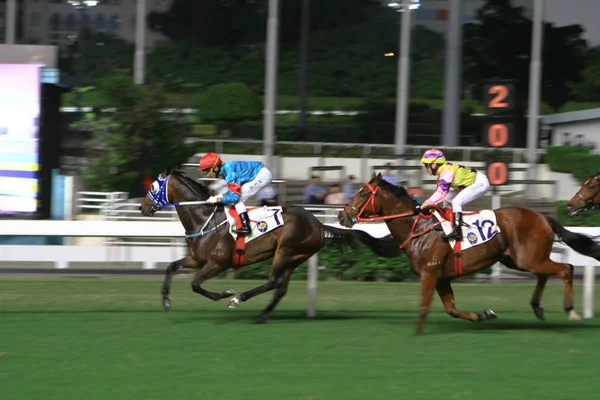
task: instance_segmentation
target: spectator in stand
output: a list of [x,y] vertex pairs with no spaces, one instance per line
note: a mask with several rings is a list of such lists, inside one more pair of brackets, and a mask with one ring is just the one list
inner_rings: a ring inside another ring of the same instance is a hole
[[393,185],[398,186],[399,182],[395,174],[393,174],[391,166],[391,163],[387,163],[383,174],[382,175],[382,179]]
[[278,199],[278,193],[277,189],[274,185],[270,184],[265,187],[260,191],[259,191],[257,195],[258,205],[261,206],[273,206],[277,205]]
[[354,175],[349,175],[346,182],[344,183],[342,187],[342,191],[348,201],[348,202],[352,199],[353,199],[355,195],[358,191],[358,184],[356,183],[357,179]]
[[320,176],[313,175],[310,180],[310,182],[304,189],[304,193],[303,200],[304,204],[324,204],[325,196],[327,192],[320,184]]
[[346,197],[342,191],[339,184],[333,184],[329,186],[329,192],[325,199],[325,204],[340,205],[345,205],[349,202]]
[[425,199],[425,195],[423,190],[419,187],[414,186],[408,188],[408,193],[416,200],[419,205],[422,204]]

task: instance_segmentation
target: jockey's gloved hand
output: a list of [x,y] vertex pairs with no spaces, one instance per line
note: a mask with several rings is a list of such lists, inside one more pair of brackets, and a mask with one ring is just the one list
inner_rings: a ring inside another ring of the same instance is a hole
[[219,201],[217,200],[221,197],[216,196],[213,196],[209,197],[206,201],[208,202],[206,203],[211,203],[215,204]]
[[420,213],[421,213],[421,207],[422,206],[418,205],[414,208],[414,214],[416,215]]
[[430,214],[432,209],[430,205],[426,205],[424,206],[417,206],[420,212],[424,214]]

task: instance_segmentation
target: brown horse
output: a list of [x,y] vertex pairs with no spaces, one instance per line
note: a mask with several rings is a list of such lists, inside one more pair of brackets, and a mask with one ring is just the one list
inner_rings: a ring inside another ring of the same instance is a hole
[[[363,187],[338,216],[341,225],[349,227],[360,221],[384,219],[391,233],[406,251],[413,272],[421,278],[421,300],[416,335],[422,334],[434,290],[438,293],[446,311],[450,316],[476,322],[497,317],[490,309],[480,314],[457,310],[451,285],[452,280],[459,277],[454,270],[455,252],[434,227],[438,224],[431,215],[420,214],[415,215],[414,211],[417,204],[404,188],[392,185],[381,179],[381,173]],[[495,210],[496,221],[501,230],[488,241],[462,251],[462,276],[474,273],[499,262],[512,269],[531,272],[539,278],[530,303],[536,316],[543,321],[544,314],[540,301],[548,276],[558,276],[564,283],[564,308],[570,320],[579,320],[580,316],[573,307],[573,265],[554,262],[549,258],[555,234],[577,252],[600,260],[600,246],[587,236],[568,231],[554,219],[523,208],[512,207]]]
[[[201,287],[202,283],[223,271],[233,267],[236,250],[236,241],[230,233],[223,205],[209,204],[200,200],[207,200],[211,194],[207,188],[179,171],[168,169],[159,176],[142,202],[139,208],[143,215],[152,216],[158,209],[174,205],[180,220],[185,228],[189,255],[168,265],[162,288],[163,306],[168,310],[172,304],[169,295],[171,281],[174,273],[181,268],[196,268],[200,269],[192,284],[193,291],[215,301],[235,295],[233,290],[227,289],[220,293],[211,292]],[[362,231],[341,229],[324,225],[313,215],[302,207],[286,206],[281,213],[283,224],[246,244],[244,266],[272,258],[274,258],[268,283],[243,293],[229,301],[229,308],[233,308],[259,294],[275,289],[274,297],[255,322],[265,324],[270,313],[286,293],[292,271],[317,252],[330,240],[342,245],[354,247],[361,243],[365,244],[379,256],[392,257],[399,255],[401,251],[392,237],[377,239]]]
[[589,177],[582,185],[578,192],[573,197],[565,207],[569,216],[574,216],[586,210],[600,207],[600,169],[595,174]]

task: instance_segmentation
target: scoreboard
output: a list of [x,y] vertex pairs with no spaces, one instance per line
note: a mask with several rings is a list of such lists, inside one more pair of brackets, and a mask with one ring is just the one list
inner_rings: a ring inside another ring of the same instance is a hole
[[[483,142],[486,147],[497,149],[504,147],[512,147],[514,139],[514,86],[513,81],[507,80],[488,80],[483,87],[483,96],[488,117],[484,120],[483,127]],[[486,165],[486,173],[491,186],[499,186],[509,184],[509,166],[499,155],[499,151],[493,151]]]

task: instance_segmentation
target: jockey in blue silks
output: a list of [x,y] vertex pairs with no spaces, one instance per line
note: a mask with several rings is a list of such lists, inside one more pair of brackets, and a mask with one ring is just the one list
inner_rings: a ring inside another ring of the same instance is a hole
[[272,174],[270,170],[266,168],[262,162],[254,161],[232,161],[224,163],[217,154],[210,152],[201,158],[199,164],[199,169],[207,174],[208,177],[215,178],[220,177],[226,181],[228,190],[223,194],[212,196],[207,201],[212,203],[235,204],[235,208],[240,217],[242,225],[239,229],[234,229],[235,234],[248,235],[251,233],[251,229],[249,217],[245,205],[245,201],[271,182]]

